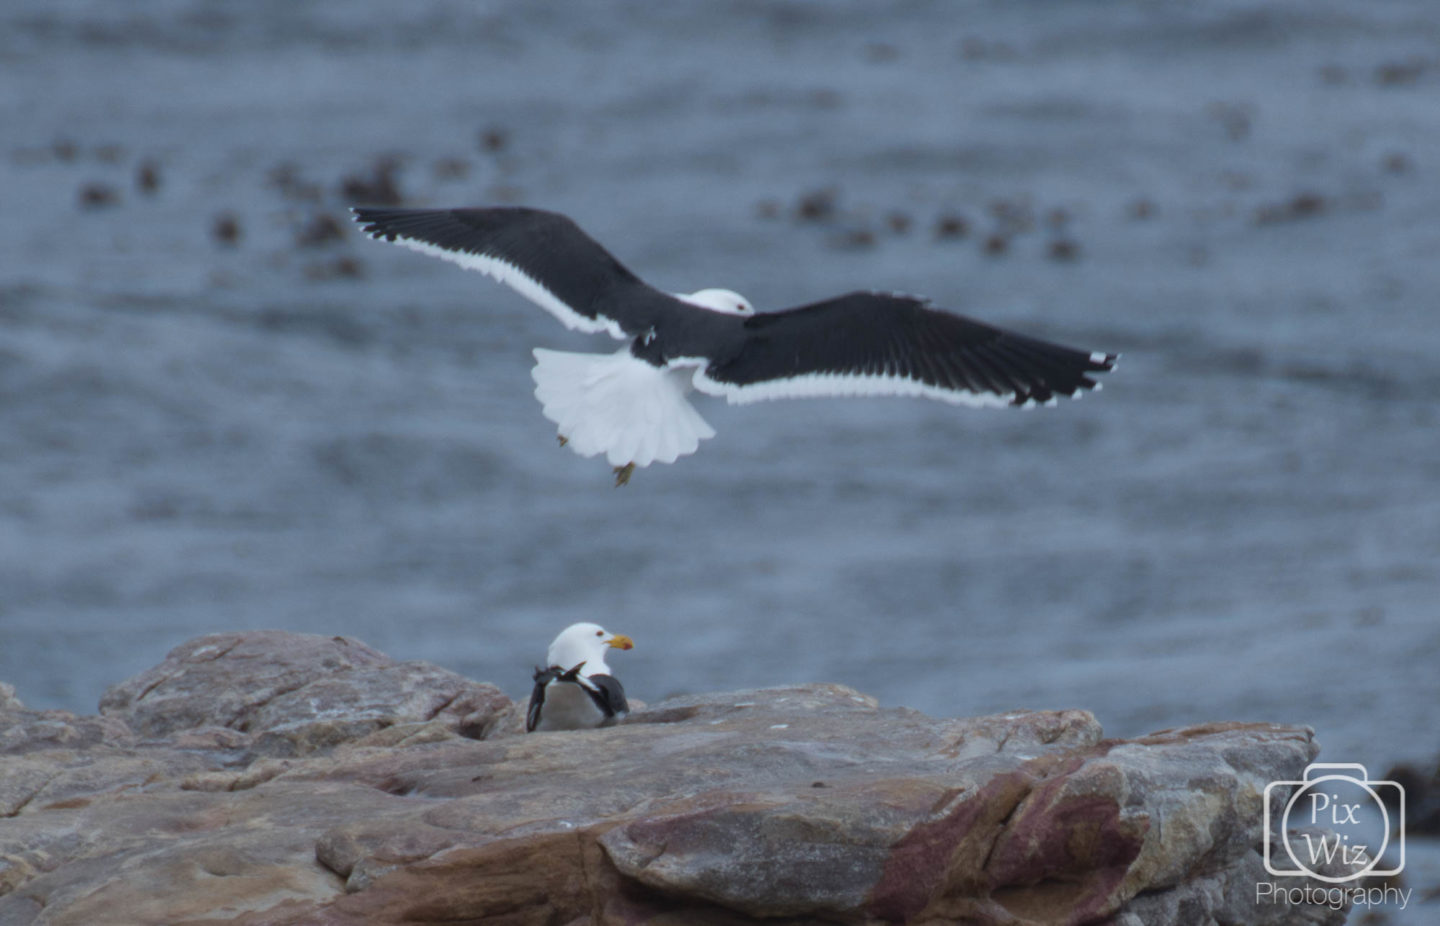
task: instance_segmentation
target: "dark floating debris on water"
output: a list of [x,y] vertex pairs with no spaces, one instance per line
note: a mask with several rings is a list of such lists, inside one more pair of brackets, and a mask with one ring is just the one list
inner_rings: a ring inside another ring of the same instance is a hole
[[1282,203],[1262,205],[1256,209],[1254,219],[1256,224],[1263,225],[1282,223],[1313,217],[1323,214],[1327,209],[1329,204],[1323,196],[1312,192],[1303,192]]
[[840,231],[830,237],[829,242],[831,247],[842,250],[858,250],[873,247],[876,243],[875,233],[867,227],[851,227]]
[[211,231],[212,237],[220,244],[232,247],[237,245],[242,236],[242,230],[237,216],[231,212],[225,212],[217,215],[212,222]]
[[1207,107],[1208,114],[1220,123],[1230,141],[1241,141],[1251,134],[1253,121],[1252,110],[1248,105],[1223,102],[1214,102]]
[[1429,63],[1422,59],[1416,58],[1412,58],[1399,62],[1387,62],[1375,67],[1375,82],[1382,86],[1400,86],[1412,84],[1418,81],[1429,68]]
[[86,209],[96,209],[110,207],[118,204],[120,200],[119,193],[111,186],[97,182],[84,184],[80,189],[78,195],[79,204]]
[[469,176],[471,168],[470,162],[464,158],[456,157],[444,157],[436,160],[432,167],[433,176],[440,180],[456,180],[463,179]]
[[[904,207],[869,205],[856,209],[841,209],[838,188],[833,185],[799,194],[790,212],[796,222],[813,224],[826,228],[825,244],[833,249],[856,250],[879,246],[882,234],[907,235],[918,226],[916,217]],[[983,207],[995,221],[988,234],[978,242],[982,252],[993,257],[1010,253],[1012,240],[1043,225],[1050,232],[1043,253],[1053,261],[1074,261],[1082,255],[1082,248],[1069,231],[1082,207],[1068,205],[1043,208],[1034,204],[1027,193],[992,200]],[[928,222],[930,232],[936,242],[957,241],[969,238],[975,230],[972,220],[959,210],[946,208]],[[786,214],[781,200],[769,198],[758,201],[754,208],[757,219],[772,220]],[[1152,217],[1156,207],[1142,196],[1126,206],[1131,218],[1142,219]]]
[[1254,185],[1254,180],[1252,176],[1242,171],[1236,170],[1224,170],[1219,176],[1221,183],[1228,189],[1235,191],[1241,191],[1251,189]]
[[941,240],[958,240],[967,237],[969,230],[969,224],[963,216],[955,213],[947,213],[941,215],[935,223],[934,232],[935,238]]
[[159,162],[152,158],[147,158],[138,165],[135,180],[137,189],[144,195],[153,195],[158,191],[161,184]]
[[316,247],[342,240],[346,237],[348,224],[340,221],[328,213],[318,213],[312,217],[310,221],[297,231],[295,238],[297,245],[304,247]]
[[58,138],[52,142],[50,150],[53,157],[57,160],[63,162],[70,162],[75,160],[78,154],[78,146],[73,140],[66,138]]
[[303,272],[306,279],[312,282],[322,282],[339,279],[358,279],[364,276],[363,265],[357,258],[349,256],[341,256],[327,261],[317,261],[306,265]]
[[795,215],[798,220],[805,222],[826,222],[835,217],[838,192],[832,187],[812,191],[802,195],[795,208]]
[[486,153],[499,153],[508,147],[510,139],[509,134],[505,129],[498,127],[488,127],[481,131],[479,137],[479,148]]
[[1155,216],[1157,208],[1153,201],[1145,197],[1141,197],[1132,201],[1127,207],[1126,212],[1131,219],[1139,221],[1147,220]]
[[1051,241],[1047,249],[1047,255],[1050,259],[1058,261],[1072,261],[1078,258],[1080,250],[1078,243],[1069,238],[1058,238]]
[[267,173],[267,184],[278,191],[284,198],[295,201],[316,202],[322,198],[322,191],[319,184],[306,181],[301,175],[299,167],[292,162],[283,162],[271,168]]
[[488,188],[486,198],[491,202],[498,204],[521,204],[526,198],[525,189],[515,184],[497,183]]
[[1035,222],[1034,213],[1027,199],[1010,200],[1001,199],[992,201],[987,208],[1000,227],[1001,233],[1008,236],[1030,231],[1034,228]]
[[376,159],[368,175],[355,174],[346,176],[341,183],[340,192],[347,202],[368,205],[399,205],[404,201],[396,178],[400,165],[397,157],[385,156]]
[[1396,174],[1408,173],[1412,168],[1412,162],[1406,154],[1399,152],[1390,152],[1382,159],[1382,167],[1387,173]]

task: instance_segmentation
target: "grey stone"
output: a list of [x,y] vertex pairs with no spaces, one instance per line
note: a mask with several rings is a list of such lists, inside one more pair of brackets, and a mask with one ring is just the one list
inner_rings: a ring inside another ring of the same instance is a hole
[[494,685],[479,684],[431,664],[398,662],[356,640],[272,631],[205,635],[173,649],[162,664],[108,690],[101,700],[101,715],[122,719],[141,737],[167,737],[179,731],[215,726],[252,735],[254,752],[267,756],[302,755],[325,750],[400,723],[441,719],[466,735],[483,735],[484,729],[510,706],[510,700]]
[[1058,924],[1339,923],[1345,911],[1256,905],[1263,792],[1270,780],[1295,780],[1319,750],[1309,729],[1264,724],[1214,723],[1127,740],[1106,740],[1093,715],[1076,709],[939,720],[905,709],[880,709],[873,699],[841,686],[820,684],[669,699],[638,710],[614,728],[525,735],[515,730],[522,708],[494,690],[422,663],[399,663],[355,641],[261,633],[211,635],[177,648],[160,666],[110,690],[101,718],[28,711],[0,690],[1,791],[0,923],[137,924],[581,923],[722,926],[766,922]]

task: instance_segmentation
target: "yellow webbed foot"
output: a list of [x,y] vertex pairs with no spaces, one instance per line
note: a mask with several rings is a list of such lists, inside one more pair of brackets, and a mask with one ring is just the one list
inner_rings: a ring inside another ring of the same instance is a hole
[[618,467],[614,467],[613,471],[615,475],[615,487],[627,485],[636,465],[632,462]]

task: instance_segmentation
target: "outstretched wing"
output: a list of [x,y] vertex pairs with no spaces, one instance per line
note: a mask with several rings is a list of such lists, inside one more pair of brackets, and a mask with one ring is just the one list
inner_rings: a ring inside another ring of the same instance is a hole
[[588,333],[605,332],[621,340],[651,328],[659,315],[684,304],[644,283],[568,218],[557,213],[520,207],[445,209],[417,209],[356,207],[351,210],[365,233],[452,262],[494,278],[556,316],[566,327]]
[[696,389],[739,403],[786,397],[877,395],[923,396],[957,404],[990,405],[1052,403],[1057,395],[1076,396],[1080,391],[1100,388],[1092,376],[1112,370],[1118,355],[1081,351],[1011,332],[967,317],[930,308],[923,300],[903,295],[857,292],[782,312],[759,314],[743,319],[744,336],[737,347],[695,373]]

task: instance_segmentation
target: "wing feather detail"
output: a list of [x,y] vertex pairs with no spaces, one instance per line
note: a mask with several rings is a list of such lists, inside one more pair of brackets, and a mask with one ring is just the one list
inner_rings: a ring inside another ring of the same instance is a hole
[[378,240],[389,241],[488,275],[557,317],[566,327],[588,333],[604,332],[622,340],[639,334],[655,323],[657,314],[678,301],[643,282],[567,217],[548,211],[515,207],[460,209],[417,209],[356,207],[351,211],[365,233]]
[[744,319],[745,336],[727,356],[717,357],[695,374],[695,388],[737,404],[786,397],[885,395],[921,396],[955,404],[1010,405],[1048,404],[1059,395],[1073,396],[1099,386],[1092,376],[1112,370],[1118,356],[1082,351],[1012,332],[957,314],[936,310],[918,298],[890,294],[856,292],[791,310],[760,314]]

